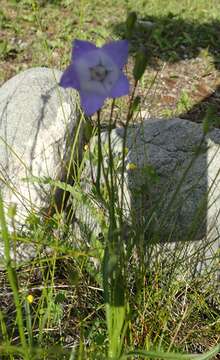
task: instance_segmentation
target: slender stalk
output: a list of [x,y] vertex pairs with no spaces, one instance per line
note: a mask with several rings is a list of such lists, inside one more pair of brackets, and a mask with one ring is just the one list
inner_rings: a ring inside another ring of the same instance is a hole
[[103,263],[103,284],[105,300],[106,318],[109,340],[108,353],[109,359],[119,359],[121,354],[124,342],[124,339],[127,327],[126,316],[125,295],[125,291],[123,279],[123,267],[124,261],[123,247],[119,239],[118,227],[115,210],[116,204],[116,198],[115,193],[116,185],[114,175],[114,158],[112,150],[111,136],[113,113],[115,102],[113,99],[112,104],[109,122],[108,137],[108,150],[109,164],[107,174],[106,174],[103,168],[105,183],[108,193],[109,226],[108,236]]
[[98,193],[99,195],[100,193],[100,185],[101,171],[102,157],[101,140],[101,131],[100,114],[100,109],[97,113],[97,125],[98,131],[98,159],[97,170],[96,185],[96,189]]
[[10,286],[12,290],[17,316],[18,332],[19,330],[20,339],[22,347],[24,350],[24,359],[28,359],[28,351],[26,339],[24,331],[24,326],[22,314],[22,309],[19,297],[18,287],[16,274],[15,270],[12,265],[10,253],[10,243],[8,231],[7,227],[4,213],[3,202],[1,192],[0,193],[0,221],[2,236],[4,243],[4,247],[5,265]]
[[[108,147],[109,163],[110,179],[110,183],[109,202],[109,209],[110,221],[111,229],[113,229],[113,232],[116,227],[115,210],[115,196],[114,191],[115,187],[113,174],[114,168],[113,156],[112,151],[111,140],[112,120],[113,112],[115,103],[115,99],[113,99],[111,108],[111,112],[109,122],[108,141]],[[110,236],[111,237],[112,237],[111,233]]]
[[33,344],[33,340],[32,325],[32,321],[30,305],[27,299],[25,302],[26,324],[28,336],[28,340],[29,346],[32,346]]
[[121,183],[121,203],[120,210],[121,208],[120,221],[120,225],[123,230],[123,211],[124,193],[124,181],[125,163],[125,150],[126,146],[127,134],[128,126],[133,114],[132,109],[132,104],[134,99],[135,93],[137,87],[138,81],[135,81],[134,87],[129,101],[129,105],[126,122],[125,124],[123,141],[122,158],[122,164]]

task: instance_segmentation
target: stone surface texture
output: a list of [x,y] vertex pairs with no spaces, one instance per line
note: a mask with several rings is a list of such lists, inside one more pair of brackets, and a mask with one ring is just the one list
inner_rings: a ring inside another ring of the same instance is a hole
[[41,182],[43,178],[55,179],[59,176],[61,178],[66,159],[68,158],[77,124],[76,99],[75,92],[63,89],[57,85],[63,72],[46,68],[32,68],[17,75],[5,83],[0,89],[0,187],[4,201],[5,212],[12,205],[16,205],[16,214],[15,218],[16,226],[24,224],[29,212],[38,212],[49,205],[51,197],[52,187]]
[[[220,224],[219,218],[220,202],[220,129],[215,129],[204,136],[202,125],[181,119],[150,119],[142,123],[130,127],[127,132],[126,143],[124,203],[124,212],[128,226],[135,226],[145,232],[145,241],[152,250],[151,244],[158,244],[154,248],[158,256],[169,258],[175,257],[175,252],[183,249],[179,254],[179,261],[184,251],[187,256],[187,261],[194,264],[193,269],[197,271],[207,266],[212,260],[217,261],[220,244],[219,236]],[[113,130],[111,134],[112,150],[116,172],[118,167],[118,181],[117,188],[120,194],[121,174],[121,161],[125,129],[121,127]],[[78,208],[78,218],[83,223],[87,223],[90,233],[99,233],[101,229],[87,207]],[[108,138],[108,132],[103,132],[102,137],[102,145],[105,168],[109,167]],[[95,165],[91,172],[87,169],[87,176],[83,176],[84,182],[82,186],[90,193],[91,187],[88,183],[97,170]],[[90,152],[94,153],[95,139]],[[186,270],[186,256],[184,256],[184,266]]]

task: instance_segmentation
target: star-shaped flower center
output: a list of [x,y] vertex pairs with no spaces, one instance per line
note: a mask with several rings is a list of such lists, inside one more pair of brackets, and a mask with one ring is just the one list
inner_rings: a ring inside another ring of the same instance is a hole
[[93,80],[101,82],[105,81],[106,78],[110,71],[105,68],[106,67],[101,64],[94,66],[89,69],[90,71],[91,80]]
[[100,48],[95,51],[90,51],[88,58],[80,58],[75,64],[79,79],[81,91],[85,91],[91,93],[107,97],[111,90],[118,80],[120,74],[120,70],[108,54],[105,54]]

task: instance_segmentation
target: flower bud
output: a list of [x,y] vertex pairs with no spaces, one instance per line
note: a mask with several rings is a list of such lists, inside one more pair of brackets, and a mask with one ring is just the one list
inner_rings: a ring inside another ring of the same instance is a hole
[[34,299],[33,295],[29,294],[27,297],[28,304],[29,302],[30,304],[33,303]]
[[137,165],[134,163],[128,163],[126,169],[129,170],[133,171],[133,170],[137,169]]
[[145,71],[147,64],[147,59],[146,55],[143,51],[139,51],[136,55],[135,63],[133,71],[133,75],[136,81],[140,80],[140,79],[143,75]]
[[131,38],[134,28],[137,18],[136,12],[130,12],[127,17],[126,22],[126,36],[127,38]]

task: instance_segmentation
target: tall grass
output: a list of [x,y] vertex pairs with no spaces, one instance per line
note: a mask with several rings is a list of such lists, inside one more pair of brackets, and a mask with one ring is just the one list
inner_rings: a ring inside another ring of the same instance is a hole
[[[94,179],[89,180],[85,189],[85,175],[80,164],[72,185],[57,181],[48,180],[50,184],[70,193],[73,208],[65,215],[64,207],[45,222],[37,215],[29,221],[26,233],[19,234],[19,241],[27,244],[36,240],[39,245],[50,247],[50,254],[43,257],[41,252],[32,262],[21,265],[12,262],[10,255],[11,235],[8,231],[4,213],[3,201],[0,199],[1,236],[4,241],[5,255],[5,270],[8,281],[7,293],[11,292],[10,307],[15,308],[16,314],[7,313],[7,308],[3,307],[0,318],[3,342],[0,349],[5,358],[15,359],[18,357],[26,359],[107,359],[146,358],[177,359],[211,359],[219,352],[219,344],[203,355],[181,354],[181,349],[193,348],[193,343],[198,348],[199,342],[194,338],[199,336],[200,327],[205,328],[203,343],[207,335],[214,341],[217,337],[218,322],[216,308],[209,304],[206,298],[212,291],[208,285],[205,273],[201,278],[191,280],[178,278],[177,273],[185,271],[180,262],[187,260],[182,248],[175,250],[173,258],[163,263],[150,250],[154,251],[154,244],[146,251],[144,228],[139,227],[135,218],[131,217],[131,223],[127,224],[126,195],[122,198],[121,180],[122,158],[116,158],[111,140],[111,128],[109,128],[107,148],[103,146],[101,133],[98,137],[100,142],[98,148],[85,151],[83,163],[93,165]],[[78,230],[72,224],[71,215],[82,207],[84,216]],[[122,145],[121,156],[126,157],[126,151],[126,147]],[[71,345],[66,342],[70,332],[72,340]],[[96,230],[90,229],[90,219]],[[76,315],[71,314],[74,308],[78,309]],[[208,289],[200,291],[201,284]],[[106,154],[110,163],[105,164]],[[156,259],[154,265],[149,256]],[[94,291],[95,297],[88,292]],[[204,324],[201,316],[206,318]]]
[[[153,233],[150,227],[150,220],[142,223],[132,212],[126,196],[126,139],[129,126],[141,111],[139,101],[135,94],[136,87],[145,69],[146,63],[141,74],[136,75],[136,83],[128,107],[125,124],[125,129],[120,154],[116,154],[112,137],[112,128],[120,103],[113,102],[109,114],[107,142],[103,145],[101,111],[97,113],[97,118],[86,119],[80,114],[79,125],[73,144],[70,143],[70,156],[66,167],[69,183],[50,179],[32,179],[32,181],[47,182],[52,186],[63,191],[62,207],[55,207],[52,216],[42,217],[39,213],[31,214],[23,230],[9,233],[5,215],[4,200],[0,195],[0,214],[1,236],[4,243],[4,268],[1,274],[2,289],[0,316],[1,334],[0,353],[2,359],[110,359],[196,359],[201,360],[214,358],[220,350],[218,333],[219,323],[217,308],[212,302],[215,296],[209,282],[216,265],[201,276],[193,279],[185,277],[184,268],[181,263],[185,261],[187,256],[187,245],[176,247],[171,258],[169,246],[163,245],[164,257],[158,254]],[[38,244],[34,259],[19,264],[11,260],[11,249],[12,239],[16,239],[19,243]],[[94,135],[96,139],[95,144],[86,136],[88,144],[81,157],[78,152],[79,143],[82,148],[82,142],[79,138],[81,126],[86,134]],[[67,191],[70,196],[68,206],[65,206],[64,196]],[[168,208],[172,208],[175,199],[171,198]],[[152,241],[149,247],[145,240],[150,237]],[[177,192],[181,190],[182,182],[177,185]],[[56,205],[55,199],[51,199],[51,203]],[[3,296],[8,300],[6,306]],[[138,56],[136,64],[141,60]]]

